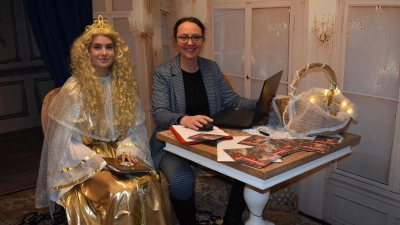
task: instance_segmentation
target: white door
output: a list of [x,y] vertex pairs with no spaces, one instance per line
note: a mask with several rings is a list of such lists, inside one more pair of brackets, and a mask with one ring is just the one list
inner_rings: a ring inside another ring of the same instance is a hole
[[283,4],[279,6],[272,6],[266,3],[260,4],[253,4],[249,3],[223,4],[213,4],[213,33],[214,59],[218,64],[223,72],[231,76],[237,88],[238,95],[254,99],[258,99],[262,87],[263,81],[283,69],[282,82],[278,90],[278,94],[287,95],[287,89],[289,65],[290,39],[290,23],[291,19],[290,14],[291,4]]
[[361,143],[352,148],[352,154],[338,162],[327,183],[326,202],[324,210],[324,219],[331,224],[389,225],[400,224],[400,176],[399,119],[400,113],[399,109],[400,57],[400,1],[385,1],[383,5],[379,5],[380,1],[360,1],[348,0],[341,3],[338,16],[344,18],[341,28],[342,33],[338,36],[338,48],[334,49],[336,58],[340,58],[343,77],[341,85],[344,95],[357,105],[359,117],[356,124],[352,124],[348,131],[361,135]]

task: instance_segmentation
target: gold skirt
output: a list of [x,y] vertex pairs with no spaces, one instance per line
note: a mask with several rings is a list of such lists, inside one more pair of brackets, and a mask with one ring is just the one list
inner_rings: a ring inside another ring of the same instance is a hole
[[102,170],[93,177],[73,187],[71,190],[64,194],[64,199],[63,203],[67,214],[68,223],[72,225],[79,224],[107,225],[111,224],[132,225],[151,225],[155,224],[160,225],[173,225],[173,218],[169,199],[162,188],[160,183],[153,175],[130,176],[118,175],[107,170]]

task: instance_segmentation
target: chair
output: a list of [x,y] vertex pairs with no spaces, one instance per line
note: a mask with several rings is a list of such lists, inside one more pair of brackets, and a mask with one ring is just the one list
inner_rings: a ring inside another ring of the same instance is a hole
[[228,74],[224,73],[223,74],[224,76],[232,88],[235,93],[237,90],[236,86],[232,79]]
[[42,128],[43,132],[45,132],[48,120],[48,111],[50,107],[52,101],[58,94],[61,88],[60,87],[52,90],[49,93],[48,92],[44,98],[41,111],[41,118]]

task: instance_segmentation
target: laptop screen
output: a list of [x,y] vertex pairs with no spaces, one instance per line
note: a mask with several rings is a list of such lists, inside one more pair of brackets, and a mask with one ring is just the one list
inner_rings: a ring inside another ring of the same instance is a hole
[[281,78],[283,72],[281,69],[281,71],[269,78],[265,80],[263,86],[259,99],[255,113],[252,123],[253,127],[255,125],[267,116],[269,115],[270,107],[272,100],[276,94]]
[[269,113],[269,110],[272,100],[275,95],[278,88],[283,71],[280,72],[265,80],[261,92],[256,109],[236,108],[231,108],[227,107],[216,113],[212,116],[214,125],[222,127],[231,128],[239,128],[241,129],[250,128],[256,125],[265,118],[267,121]]

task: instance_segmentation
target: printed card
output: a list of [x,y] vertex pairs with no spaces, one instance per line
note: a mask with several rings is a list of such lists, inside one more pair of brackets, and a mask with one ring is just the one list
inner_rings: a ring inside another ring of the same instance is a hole
[[256,135],[253,135],[239,142],[238,144],[248,145],[253,146],[258,146],[264,144],[268,139],[269,141],[269,137]]
[[269,152],[268,152],[262,147],[256,146],[258,147],[246,148],[224,149],[224,151],[236,161],[239,162],[243,163],[256,168],[262,168],[266,166],[275,160],[279,159],[281,157],[273,153]]
[[328,145],[319,143],[316,143],[312,141],[309,141],[309,143],[303,143],[303,147],[305,150],[306,151],[320,152],[324,152],[328,149]]
[[329,145],[335,145],[339,142],[339,138],[335,137],[329,137],[321,136],[317,136],[313,141],[313,142],[318,143]]
[[295,152],[293,147],[289,144],[281,139],[270,139],[268,143],[272,145],[276,148],[276,150],[275,154],[279,154],[281,156],[285,156]]

